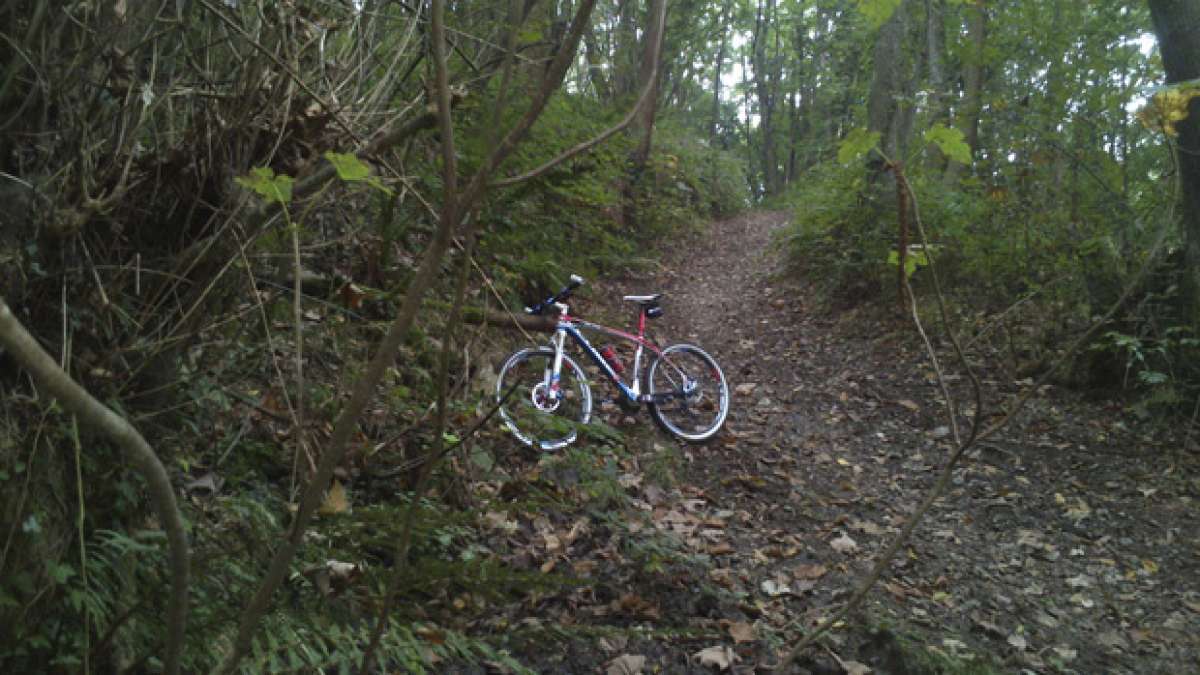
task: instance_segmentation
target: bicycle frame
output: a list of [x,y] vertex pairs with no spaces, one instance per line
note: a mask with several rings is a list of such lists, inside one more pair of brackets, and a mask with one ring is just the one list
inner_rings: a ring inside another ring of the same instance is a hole
[[[546,373],[546,386],[552,399],[558,398],[563,353],[566,337],[570,336],[620,391],[627,400],[633,403],[647,402],[650,398],[641,391],[641,372],[644,353],[647,349],[660,356],[663,350],[645,336],[647,316],[645,307],[640,310],[637,335],[583,320],[569,315],[569,307],[562,303],[554,303],[559,312],[555,333],[550,342],[555,354],[552,369]],[[583,334],[583,330],[596,331],[637,345],[631,372],[631,385],[627,385],[600,353]]]

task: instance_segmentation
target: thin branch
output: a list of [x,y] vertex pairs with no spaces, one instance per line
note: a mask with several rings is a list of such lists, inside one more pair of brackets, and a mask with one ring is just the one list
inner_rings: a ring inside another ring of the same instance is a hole
[[0,296],[0,342],[39,384],[43,386],[84,423],[99,429],[123,450],[136,469],[147,480],[151,501],[167,535],[172,589],[168,604],[166,653],[164,659],[164,671],[169,675],[178,675],[186,625],[190,555],[187,537],[167,471],[152,448],[130,423],[94,398],[65,372],[22,325]]
[[[976,404],[970,433],[951,454],[933,486],[896,537],[880,555],[868,576],[852,595],[845,606],[804,637],[791,649],[782,662],[781,668],[794,663],[800,653],[861,605],[876,583],[880,580],[901,546],[909,540],[914,530],[934,503],[945,493],[955,468],[967,450],[1010,424],[1028,401],[1042,385],[1088,343],[1101,328],[1106,325],[1125,303],[1134,290],[1140,286],[1152,268],[1171,230],[1173,218],[1167,217],[1143,267],[1105,314],[1071,344],[1061,358],[1031,387],[1010,406],[999,420],[982,430],[982,410],[979,384],[967,362],[946,318],[945,300],[935,274],[935,291],[938,303],[943,313],[943,320],[960,361],[967,369],[976,393]],[[931,250],[918,211],[915,220],[927,253]],[[914,295],[912,301],[914,320],[920,321]],[[915,208],[917,201],[910,185],[909,189]],[[935,267],[934,260],[930,258],[930,270]]]
[[[317,470],[303,491],[287,535],[273,555],[263,580],[243,611],[237,632],[228,650],[212,673],[225,675],[234,672],[249,651],[253,637],[275,591],[286,577],[290,564],[301,544],[305,530],[322,499],[336,467],[341,463],[360,416],[375,395],[375,389],[391,365],[437,274],[453,233],[461,224],[461,214],[469,212],[472,204],[483,196],[492,173],[524,138],[543,110],[550,96],[560,85],[573,57],[596,0],[582,0],[577,9],[568,38],[547,70],[538,93],[524,116],[477,171],[460,202],[453,193],[447,193],[441,221],[408,287],[402,305],[359,380],[355,383],[350,398],[336,420],[326,449],[319,461]],[[438,120],[446,127],[453,99],[447,90],[439,93]],[[442,140],[444,144],[452,137],[443,133]],[[322,169],[332,174],[332,166]],[[441,4],[441,0],[435,0],[435,7]],[[476,227],[477,219],[468,228]]]
[[571,148],[536,168],[522,174],[492,183],[492,188],[502,188],[512,186],[539,177],[564,162],[578,155],[588,151],[630,126],[637,117],[638,113],[651,97],[655,89],[655,78],[658,66],[656,61],[655,71],[632,108],[622,120],[617,124],[593,138]]
[[298,74],[264,46],[260,44],[240,26],[221,11],[206,0],[198,0],[199,4],[217,17],[249,43],[257,51],[263,54],[282,70],[300,87],[321,106],[347,134],[357,142],[361,143],[362,140],[341,117],[338,110],[328,103],[305,82],[300,78]]

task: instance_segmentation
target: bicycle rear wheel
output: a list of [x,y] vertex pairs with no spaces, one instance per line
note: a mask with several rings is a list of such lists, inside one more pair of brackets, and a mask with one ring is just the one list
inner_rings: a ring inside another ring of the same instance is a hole
[[645,389],[650,396],[649,409],[652,417],[663,429],[681,439],[697,443],[707,441],[718,432],[724,423],[729,410],[730,392],[724,375],[716,361],[699,347],[687,344],[677,344],[666,348],[650,365],[646,372]]
[[[570,444],[576,439],[578,426],[589,423],[592,403],[591,394],[583,371],[575,361],[564,353],[557,397],[551,396],[547,384],[554,361],[554,350],[546,347],[524,349],[512,354],[502,366],[497,382],[496,395],[500,415],[506,427],[525,445],[543,451],[557,450]],[[509,395],[509,388],[516,389]]]

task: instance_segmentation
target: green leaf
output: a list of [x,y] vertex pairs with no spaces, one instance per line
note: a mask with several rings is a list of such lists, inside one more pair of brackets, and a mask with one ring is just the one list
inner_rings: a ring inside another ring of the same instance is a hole
[[346,182],[364,182],[390,196],[394,192],[382,183],[377,177],[371,175],[371,167],[352,153],[338,153],[327,151],[324,156],[334,167],[340,179]]
[[970,147],[965,141],[963,133],[960,129],[948,127],[940,123],[936,123],[924,135],[925,141],[935,145],[948,157],[961,164],[970,164],[972,160]]
[[356,182],[365,180],[371,175],[370,167],[352,153],[337,153],[328,150],[323,156],[334,166],[340,179],[349,182]]
[[1168,375],[1155,371],[1141,371],[1139,374],[1139,380],[1143,383],[1152,386],[1162,384],[1168,381]]
[[75,572],[71,566],[59,563],[49,563],[47,571],[56,584],[61,585],[75,575]]
[[856,128],[847,134],[846,138],[842,142],[838,151],[838,161],[843,164],[848,164],[864,155],[877,147],[880,137],[880,132],[872,132],[862,128]]
[[293,178],[285,174],[276,175],[270,167],[258,167],[251,170],[250,175],[234,178],[238,184],[254,191],[267,202],[285,204],[291,202],[292,196]]
[[[905,277],[910,278],[915,271],[923,264],[916,256],[910,254],[905,257]],[[889,253],[887,263],[892,266],[897,266],[899,262],[898,252],[894,250]]]
[[901,3],[901,0],[858,0],[858,10],[867,20],[872,29],[876,29],[880,27],[890,19]]

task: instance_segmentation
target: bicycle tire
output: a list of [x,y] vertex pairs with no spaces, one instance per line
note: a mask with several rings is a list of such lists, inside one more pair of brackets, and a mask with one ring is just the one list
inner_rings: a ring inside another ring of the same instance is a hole
[[661,428],[680,439],[693,443],[703,443],[716,435],[726,421],[730,403],[730,390],[722,370],[714,358],[697,346],[688,344],[676,344],[666,348],[651,363],[645,373],[644,387],[650,398],[648,405],[651,416]]
[[[563,353],[560,380],[561,400],[549,405],[544,396],[546,371],[552,367],[555,353],[550,347],[520,349],[508,357],[499,372],[495,393],[499,414],[506,428],[524,445],[542,451],[558,450],[574,442],[578,435],[577,426],[589,423],[592,404],[591,392],[583,370],[571,357]],[[506,392],[515,385],[516,389],[505,401]]]

